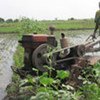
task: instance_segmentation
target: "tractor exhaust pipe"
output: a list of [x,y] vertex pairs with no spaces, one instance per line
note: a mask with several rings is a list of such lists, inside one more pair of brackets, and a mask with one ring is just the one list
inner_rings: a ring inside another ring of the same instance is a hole
[[61,39],[60,40],[61,48],[65,48],[69,46],[68,44],[68,40],[64,33],[61,33]]

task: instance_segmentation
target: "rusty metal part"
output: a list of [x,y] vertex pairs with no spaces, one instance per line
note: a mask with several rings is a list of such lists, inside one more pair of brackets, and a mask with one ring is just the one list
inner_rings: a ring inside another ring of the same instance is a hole
[[77,53],[79,57],[82,57],[85,53],[85,49],[86,49],[84,45],[79,45],[77,49]]
[[70,60],[77,59],[79,57],[69,57],[71,58],[60,59],[62,60],[57,60],[56,63],[60,63]]
[[61,48],[65,48],[68,47],[68,40],[66,36],[65,38],[61,38],[60,40]]
[[[100,40],[93,41],[78,45],[70,46],[68,46],[68,42],[67,39],[66,39],[64,34],[63,33],[62,37],[61,41],[60,39],[61,45],[62,48],[59,50],[53,51],[49,49],[49,52],[48,50],[48,46],[52,48],[51,46],[55,47],[57,46],[57,42],[54,35],[28,35],[24,36],[21,43],[25,50],[24,63],[25,66],[23,66],[27,68],[26,69],[32,70],[32,67],[34,67],[38,69],[38,70],[42,72],[46,72],[49,70],[43,66],[45,65],[51,66],[53,67],[57,70],[60,69],[60,70],[64,69],[65,71],[65,69],[69,70],[69,67],[74,68],[75,68],[75,71],[78,67],[79,70],[88,64],[92,61],[93,63],[93,60],[89,58],[87,60],[85,57],[84,57],[86,53],[91,52],[93,52],[100,51],[100,44]],[[98,47],[94,47],[98,44],[99,45]],[[47,56],[50,54],[51,54],[51,56]],[[51,30],[54,31],[54,30],[55,29]],[[52,32],[51,34],[53,34]],[[86,61],[84,60],[86,59]],[[95,61],[97,61],[96,59]],[[78,72],[74,72],[76,73]],[[30,68],[31,66],[31,69]]]
[[70,49],[64,49],[66,50],[62,50],[59,55],[62,59],[63,58],[67,56],[70,52]]
[[48,44],[41,44],[40,46],[36,48],[32,55],[32,62],[33,64],[39,71],[44,72],[48,71],[48,69],[43,67],[44,65],[48,65],[47,64],[46,60],[47,62],[46,57],[42,56],[48,52]]

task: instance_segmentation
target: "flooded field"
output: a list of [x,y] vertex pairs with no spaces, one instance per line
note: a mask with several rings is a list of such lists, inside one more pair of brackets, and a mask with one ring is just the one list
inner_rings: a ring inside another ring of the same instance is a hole
[[[65,34],[69,42],[69,44],[73,45],[71,44],[76,45],[77,44],[81,44],[85,42],[86,42],[86,40],[90,34],[91,35],[93,32],[93,30],[71,30],[69,31],[65,31],[55,32],[56,37],[58,41],[58,44],[60,44],[59,41],[60,43],[59,38],[60,40],[61,36],[60,34],[63,33]],[[59,47],[60,47],[60,46],[59,45]]]
[[12,71],[10,67],[13,63],[13,55],[16,49],[18,42],[17,44],[17,39],[15,35],[11,34],[0,34],[0,100],[2,100],[6,94],[5,90],[7,86],[11,81]]

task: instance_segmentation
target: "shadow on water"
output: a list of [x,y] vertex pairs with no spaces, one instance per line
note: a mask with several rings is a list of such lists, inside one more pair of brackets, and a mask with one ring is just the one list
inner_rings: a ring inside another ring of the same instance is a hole
[[6,91],[5,90],[7,86],[11,81],[12,71],[10,67],[13,63],[13,55],[16,49],[18,43],[17,42],[17,36],[16,36],[12,34],[0,34],[0,100],[2,100],[6,94]]

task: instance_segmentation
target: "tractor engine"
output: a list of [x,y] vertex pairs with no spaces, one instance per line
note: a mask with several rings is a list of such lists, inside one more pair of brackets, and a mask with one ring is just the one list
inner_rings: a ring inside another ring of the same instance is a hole
[[62,38],[60,39],[61,45],[62,48],[59,50],[54,50],[54,46],[55,47],[57,46],[57,42],[56,39],[54,35],[36,34],[38,35],[31,34],[33,35],[23,35],[22,39],[23,40],[19,41],[22,45],[24,49],[24,70],[29,71],[27,70],[31,71],[33,69],[31,68],[36,68],[41,72],[46,72],[49,70],[43,66],[46,65],[51,66],[55,69],[59,69],[58,70],[64,69],[64,70],[76,63],[76,59],[84,55],[85,50],[85,46],[84,45],[68,46],[68,44],[65,37],[63,33],[62,34]]
[[[100,51],[100,47],[95,47],[95,45],[100,44],[100,40],[89,42],[88,42],[84,44],[69,46],[67,39],[67,38],[64,33],[61,33],[61,37],[60,41],[61,47],[60,49],[55,49],[56,46],[57,48],[57,43],[56,39],[54,35],[38,34],[27,35],[23,35],[22,40],[18,42],[23,46],[24,50],[24,64],[23,68],[19,69],[18,68],[15,72],[21,76],[22,77],[23,77],[28,74],[32,74],[35,72],[31,69],[34,68],[35,68],[39,70],[40,74],[44,72],[48,72],[49,70],[49,68],[47,67],[52,67],[56,70],[69,70],[71,74],[70,79],[73,80],[75,79],[75,81],[78,80],[78,77],[81,73],[82,68],[84,68],[84,67],[92,64],[93,66],[92,62],[94,63],[100,60],[100,57],[96,57],[96,59],[91,59],[91,56],[84,55],[89,52],[95,52]],[[45,66],[46,64],[47,66]]]
[[[22,40],[18,42],[23,46],[24,50],[24,69],[27,70],[32,70],[33,65],[35,67],[37,64],[38,61],[40,64],[40,66],[42,61],[43,63],[44,59],[43,60],[42,53],[43,55],[46,51],[45,52],[45,47],[48,45],[52,47],[56,47],[57,46],[57,42],[54,35],[50,35],[40,34],[34,35],[36,34],[31,34],[33,35],[23,35]],[[37,60],[39,59],[41,58],[41,62],[40,62]]]

